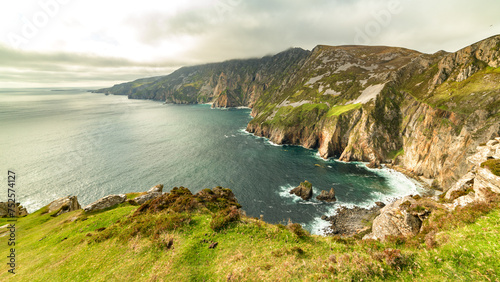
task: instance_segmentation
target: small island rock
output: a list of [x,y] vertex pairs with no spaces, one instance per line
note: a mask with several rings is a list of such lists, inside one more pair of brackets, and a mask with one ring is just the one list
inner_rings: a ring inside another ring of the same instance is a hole
[[316,197],[317,200],[328,202],[334,202],[336,201],[335,192],[333,188],[331,188],[329,192],[328,192],[324,190],[321,191],[321,194]]
[[299,186],[295,188],[290,191],[290,194],[294,194],[300,197],[304,200],[308,200],[312,198],[313,194],[312,188],[312,184],[306,180],[307,181],[301,182]]

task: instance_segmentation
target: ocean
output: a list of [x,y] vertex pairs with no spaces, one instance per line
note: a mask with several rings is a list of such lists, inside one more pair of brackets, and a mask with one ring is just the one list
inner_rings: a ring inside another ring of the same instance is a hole
[[[295,146],[277,146],[266,139],[254,136],[245,131],[246,124],[251,120],[249,109],[211,109],[210,105],[166,105],[158,101],[130,100],[125,96],[97,94],[75,89],[0,89],[0,139],[1,179],[5,191],[0,191],[0,202],[7,199],[7,170],[16,172],[16,199],[32,212],[61,197],[75,194],[83,207],[105,195],[144,191],[157,184],[164,184],[164,191],[181,186],[187,187],[194,193],[203,189],[223,186],[232,190],[248,215],[255,217],[263,216],[265,221],[276,223],[297,222],[313,233],[320,234],[327,223],[319,218],[323,215],[332,215],[340,205],[369,207],[376,201],[389,201],[399,196],[420,193],[421,189],[414,181],[397,172],[387,169],[378,170],[370,169],[361,163],[346,163],[318,158],[317,151]],[[337,202],[330,204],[315,200],[305,201],[287,192],[305,180],[311,181],[315,197],[322,190],[335,189]]]

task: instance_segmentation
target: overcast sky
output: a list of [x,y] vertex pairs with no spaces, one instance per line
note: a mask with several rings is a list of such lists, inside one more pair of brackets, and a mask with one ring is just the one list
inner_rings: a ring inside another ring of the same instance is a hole
[[0,88],[19,87],[102,87],[143,77],[165,75],[182,66],[240,58],[259,57],[280,52],[291,47],[299,47],[310,50],[319,44],[332,45],[359,44],[400,46],[431,54],[439,50],[455,51],[490,36],[500,34],[500,0],[467,1],[463,0],[303,0],[203,0],[165,1],[143,0],[139,1],[91,0],[2,0],[0,6]]

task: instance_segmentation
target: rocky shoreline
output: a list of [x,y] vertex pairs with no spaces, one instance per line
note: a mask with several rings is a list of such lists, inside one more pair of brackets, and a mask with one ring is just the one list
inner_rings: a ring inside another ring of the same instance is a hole
[[[417,235],[421,230],[424,221],[435,211],[451,212],[457,208],[479,203],[487,202],[500,195],[500,176],[496,175],[489,169],[485,168],[485,164],[488,160],[500,163],[500,138],[498,137],[478,147],[475,154],[466,159],[470,170],[453,185],[437,196],[430,191],[426,194],[402,197],[386,204],[379,202],[373,207],[369,209],[358,207],[351,208],[341,207],[337,209],[337,213],[333,216],[323,216],[322,219],[330,222],[331,226],[324,230],[326,235],[338,235],[344,237],[358,236],[364,239],[375,239],[384,240],[388,236],[400,236],[407,237]],[[418,177],[413,177],[418,181]]]

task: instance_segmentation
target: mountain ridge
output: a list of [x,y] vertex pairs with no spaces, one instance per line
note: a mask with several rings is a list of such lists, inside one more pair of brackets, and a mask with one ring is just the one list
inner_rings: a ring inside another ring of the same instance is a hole
[[496,35],[451,53],[440,51],[433,54],[426,54],[405,48],[381,46],[336,46],[318,45],[311,51],[295,48],[259,59],[237,60],[183,68],[169,75],[153,79],[149,78],[98,90],[98,92],[127,95],[131,98],[160,100],[169,103],[212,103],[214,108],[245,106],[252,108],[253,120],[246,126],[249,132],[265,137],[278,144],[302,145],[307,148],[317,149],[323,158],[336,157],[343,161],[366,161],[376,168],[381,163],[391,163],[434,186],[445,190],[467,170],[464,160],[477,145],[500,135],[500,83],[500,36]]

